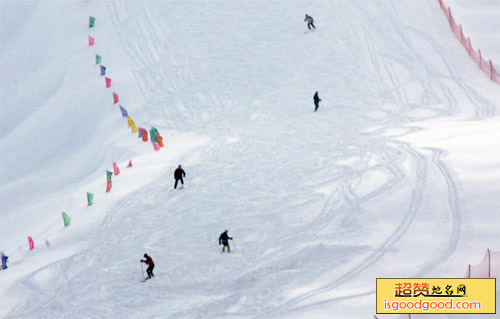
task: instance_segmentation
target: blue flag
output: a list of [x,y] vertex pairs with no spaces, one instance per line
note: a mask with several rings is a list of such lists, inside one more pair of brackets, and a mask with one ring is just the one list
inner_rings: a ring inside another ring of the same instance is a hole
[[140,126],[138,129],[138,137],[141,138],[142,138],[142,130],[143,130]]
[[119,106],[121,111],[122,117],[128,117],[128,113],[125,108],[123,108],[120,104]]
[[102,65],[100,65],[101,76],[104,76],[106,71],[106,67]]
[[8,256],[2,254],[2,269],[7,269],[7,262]]

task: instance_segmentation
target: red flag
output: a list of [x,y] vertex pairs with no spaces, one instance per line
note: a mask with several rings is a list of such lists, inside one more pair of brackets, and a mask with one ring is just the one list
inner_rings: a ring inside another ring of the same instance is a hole
[[159,145],[160,147],[164,147],[163,140],[162,136],[158,135],[156,137]]
[[142,129],[142,133],[141,135],[144,142],[147,142],[148,140],[148,132],[144,129]]
[[105,77],[106,87],[107,88],[109,88],[111,85],[111,78]]
[[119,175],[120,171],[118,165],[117,166],[116,162],[113,162],[114,175]]
[[113,93],[114,104],[118,103],[119,99],[118,94],[114,92]]
[[128,167],[132,167],[132,161],[130,160],[127,166]]
[[33,250],[34,248],[34,242],[31,236],[28,236],[29,250]]
[[108,181],[107,184],[106,192],[110,192],[111,188],[112,188],[112,184],[111,181]]

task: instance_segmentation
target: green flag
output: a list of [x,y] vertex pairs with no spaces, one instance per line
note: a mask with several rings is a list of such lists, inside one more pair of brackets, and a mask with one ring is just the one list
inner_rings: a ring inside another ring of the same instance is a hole
[[108,170],[106,171],[107,175],[107,181],[109,182],[113,181],[111,179],[113,175],[113,172],[112,172]]
[[94,194],[87,192],[88,207],[89,205],[90,207],[93,203]]
[[154,142],[158,143],[157,136],[158,134],[159,136],[159,132],[156,128],[152,127],[150,130],[150,133],[151,141]]
[[101,64],[101,56],[96,54],[96,64]]
[[96,18],[91,16],[89,18],[89,28],[93,28],[94,26],[94,25]]
[[62,214],[65,228],[66,227],[70,225],[71,218],[70,220],[69,214],[68,216],[63,210]]

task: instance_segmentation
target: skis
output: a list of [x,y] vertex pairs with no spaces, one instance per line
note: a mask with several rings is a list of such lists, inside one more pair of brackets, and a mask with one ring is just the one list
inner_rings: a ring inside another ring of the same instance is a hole
[[[178,189],[181,190],[185,187],[181,185]],[[168,191],[170,192],[175,190],[177,189],[173,188]]]

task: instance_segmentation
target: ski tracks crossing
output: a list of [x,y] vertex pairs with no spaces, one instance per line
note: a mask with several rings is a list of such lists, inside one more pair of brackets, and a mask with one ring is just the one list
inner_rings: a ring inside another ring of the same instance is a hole
[[[418,222],[426,218],[426,204],[436,200],[435,222],[448,221],[444,249],[441,242],[422,251],[422,260],[407,275],[424,276],[446,261],[458,246],[461,224],[458,188],[438,149],[418,149],[397,139],[418,129],[411,124],[423,119],[452,115],[459,111],[454,93],[457,87],[475,106],[471,118],[479,119],[492,115],[493,106],[456,75],[460,73],[441,55],[444,50],[432,36],[404,24],[394,3],[382,3],[368,11],[355,2],[314,3],[321,11],[317,31],[304,35],[302,29],[294,29],[307,6],[271,4],[265,11],[259,3],[224,3],[222,8],[205,0],[181,4],[170,1],[115,1],[106,2],[112,23],[131,62],[132,71],[145,101],[144,112],[157,125],[173,130],[202,132],[214,140],[187,171],[188,176],[196,176],[196,186],[187,181],[185,190],[168,192],[173,182],[170,171],[160,175],[157,181],[117,204],[94,235],[90,246],[79,254],[38,272],[65,273],[52,286],[47,296],[30,301],[14,312],[13,318],[37,314],[47,318],[65,315],[82,316],[77,307],[88,305],[103,316],[161,316],[171,318],[240,318],[287,317],[320,307],[334,311],[343,307],[342,301],[355,299],[370,305],[374,289],[360,286],[362,276],[379,277],[387,263],[403,257],[408,233],[426,230]],[[140,273],[139,257],[147,251],[155,260],[159,277],[145,284],[129,280]],[[240,248],[232,255],[221,254],[216,237],[227,227]],[[312,94],[320,86],[320,96],[330,104],[312,115]],[[22,282],[32,295],[43,295],[42,285],[36,283],[36,274]],[[429,49],[444,63],[446,73],[433,69],[425,55]],[[377,211],[385,200],[393,204],[397,212]],[[381,220],[391,220],[381,236],[376,226]],[[339,293],[347,284],[357,287],[357,292]],[[435,199],[433,191],[445,193],[447,198]],[[112,299],[118,290],[120,300]],[[130,315],[128,309],[140,310]]]

